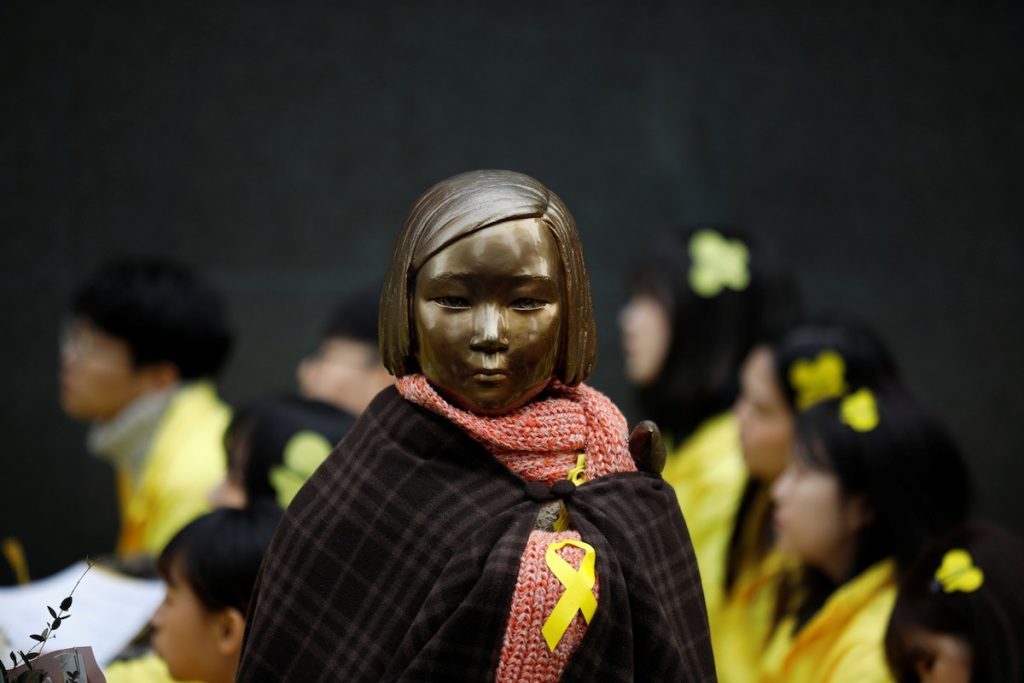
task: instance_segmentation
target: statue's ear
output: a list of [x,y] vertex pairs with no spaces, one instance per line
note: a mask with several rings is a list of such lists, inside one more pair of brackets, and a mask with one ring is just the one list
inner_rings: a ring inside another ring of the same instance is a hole
[[629,438],[629,449],[638,470],[658,474],[662,472],[666,459],[666,449],[658,427],[653,421],[643,420],[632,431]]

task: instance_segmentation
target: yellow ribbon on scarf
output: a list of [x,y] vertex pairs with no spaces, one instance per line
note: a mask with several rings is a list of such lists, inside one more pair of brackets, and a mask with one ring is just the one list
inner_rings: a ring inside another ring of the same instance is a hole
[[577,486],[579,486],[586,482],[585,465],[586,456],[585,452],[581,452],[577,457],[576,466],[569,470],[567,474],[567,479]]
[[[592,591],[595,581],[595,566],[596,552],[594,548],[585,542],[573,540],[564,540],[549,544],[545,557],[546,564],[565,589],[542,628],[542,633],[550,650],[554,650],[571,623],[577,611],[581,611],[588,625],[597,607],[597,601]],[[575,569],[556,552],[566,545],[572,545],[585,551],[579,570]]]
[[[576,465],[567,472],[567,479],[577,486],[579,486],[586,482],[585,467],[585,462],[586,456],[585,452],[581,452],[577,457]],[[553,524],[553,530],[559,532],[567,530],[570,526],[568,513],[564,503],[559,503],[559,512],[558,516]]]

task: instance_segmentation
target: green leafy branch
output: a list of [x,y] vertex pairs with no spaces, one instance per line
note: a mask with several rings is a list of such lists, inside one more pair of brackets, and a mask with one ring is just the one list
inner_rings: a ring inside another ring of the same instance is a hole
[[[45,623],[47,627],[37,634],[30,634],[30,638],[37,643],[27,652],[20,650],[16,653],[12,651],[9,655],[15,669],[22,665],[28,669],[12,679],[2,659],[0,659],[0,683],[41,683],[46,673],[33,667],[32,662],[40,656],[48,640],[57,636],[53,633],[72,615],[67,611],[72,607],[74,593],[83,578],[95,564],[87,559],[87,567],[76,582],[69,595],[62,600],[57,611],[52,607],[46,606],[52,620]],[[69,674],[72,680],[78,680],[79,671]]]

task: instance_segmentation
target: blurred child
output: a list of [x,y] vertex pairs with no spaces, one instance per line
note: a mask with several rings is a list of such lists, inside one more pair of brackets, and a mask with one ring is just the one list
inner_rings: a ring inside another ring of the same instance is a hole
[[210,493],[210,503],[215,507],[242,507],[257,500],[272,500],[283,508],[287,506],[298,490],[347,432],[354,421],[352,416],[332,405],[314,400],[288,396],[260,400],[241,407],[235,414],[225,433],[224,439],[227,456],[227,477]]
[[750,352],[742,368],[740,396],[735,407],[747,479],[739,507],[730,525],[728,553],[721,558],[724,595],[719,612],[712,621],[712,635],[719,677],[725,683],[743,683],[757,680],[760,660],[772,627],[777,593],[787,566],[781,554],[774,550],[770,486],[788,465],[794,449],[797,413],[823,400],[842,396],[852,386],[877,389],[897,383],[897,372],[889,352],[875,335],[862,326],[829,319],[802,324],[791,330],[774,346],[759,345]]
[[635,267],[630,278],[631,297],[620,316],[627,377],[636,390],[642,418],[654,420],[661,429],[670,451],[662,476],[674,487],[696,551],[712,628],[720,599],[725,556],[731,525],[745,481],[735,419],[730,409],[737,395],[740,364],[754,345],[773,339],[795,321],[799,306],[795,283],[756,242],[732,228],[702,227],[664,236]]
[[965,519],[969,479],[959,452],[945,431],[912,397],[897,388],[879,392],[852,387],[843,397],[816,404],[798,415],[795,455],[772,487],[778,549],[799,559],[801,572],[779,592],[778,623],[762,662],[762,682],[788,682],[889,681],[883,650],[883,636],[895,597],[897,578],[926,543]]
[[155,556],[178,529],[207,509],[206,492],[224,476],[221,438],[231,413],[218,397],[213,382],[230,351],[231,341],[222,300],[183,266],[160,260],[135,259],[110,263],[88,279],[75,294],[61,349],[61,404],[68,416],[93,424],[87,440],[91,452],[111,463],[116,470],[121,519],[117,550],[120,557]]
[[394,379],[382,364],[378,341],[378,316],[381,285],[376,283],[357,289],[343,297],[332,314],[316,352],[302,361],[297,372],[300,393],[305,397],[329,403],[357,418],[381,390],[394,383]]
[[969,526],[960,528],[928,547],[903,578],[885,637],[886,656],[898,683],[977,683],[985,681],[1024,683],[1024,594],[1020,586],[1024,571],[1024,542],[1008,534],[992,528]]
[[152,619],[154,653],[131,661],[112,663],[106,670],[107,683],[161,683],[168,680],[228,683],[234,680],[240,655],[250,597],[262,559],[282,515],[281,508],[269,501],[258,501],[246,509],[221,509],[199,517],[181,530],[170,542],[158,558],[157,567],[167,586],[165,599]]

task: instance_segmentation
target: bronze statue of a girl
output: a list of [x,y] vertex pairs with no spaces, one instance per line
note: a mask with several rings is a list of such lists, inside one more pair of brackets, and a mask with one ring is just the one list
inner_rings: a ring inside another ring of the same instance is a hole
[[559,197],[531,177],[509,171],[478,171],[457,175],[430,188],[414,205],[396,247],[382,297],[380,324],[383,361],[399,380],[382,393],[292,503],[261,570],[238,680],[553,680],[715,680],[697,564],[673,493],[659,476],[661,452],[655,430],[639,428],[628,442],[626,421],[608,398],[583,384],[595,363],[596,341],[589,282],[575,223]]

